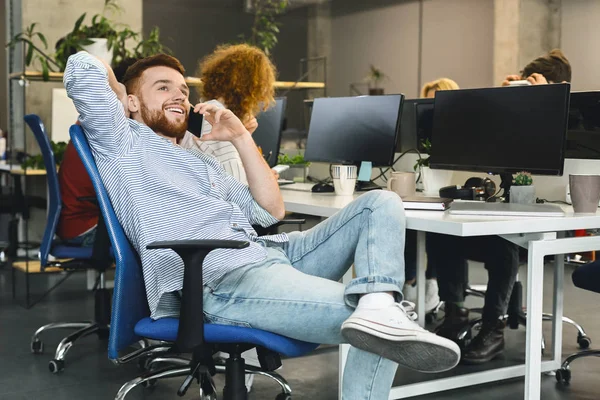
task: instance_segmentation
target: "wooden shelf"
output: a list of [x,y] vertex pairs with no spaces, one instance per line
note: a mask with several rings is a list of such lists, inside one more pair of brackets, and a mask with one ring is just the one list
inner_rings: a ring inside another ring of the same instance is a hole
[[5,172],[9,173],[13,175],[34,175],[41,176],[47,174],[45,169],[28,169],[24,170],[18,165],[0,164],[0,172]]
[[[301,90],[304,89],[321,89],[325,88],[325,84],[322,82],[303,82],[281,81],[277,81],[274,85],[275,89]],[[9,77],[12,80],[19,79],[23,79],[31,81],[43,81],[42,73],[38,71],[27,71],[25,72],[18,72],[10,74]],[[49,72],[49,82],[62,82],[63,78],[63,72]],[[194,87],[198,87],[202,86],[202,82],[200,78],[194,77],[186,77],[185,80],[188,85]]]

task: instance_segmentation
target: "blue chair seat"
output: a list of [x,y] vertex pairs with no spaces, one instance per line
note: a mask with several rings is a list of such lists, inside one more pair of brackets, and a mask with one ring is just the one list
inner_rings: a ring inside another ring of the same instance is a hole
[[[83,260],[87,260],[92,258],[92,247],[83,247],[64,245],[54,245],[49,253],[53,256],[57,258],[71,258]],[[110,254],[111,258],[114,258],[113,250],[111,246],[110,250]]]
[[[234,326],[206,323],[204,327],[205,342],[210,343],[248,343],[264,347],[286,356],[291,357],[295,357],[303,355],[315,349],[319,344],[310,343],[289,338],[258,329]],[[174,342],[176,340],[180,321],[176,318],[163,318],[155,321],[148,317],[139,321],[135,327],[135,333],[140,336],[151,339]]]

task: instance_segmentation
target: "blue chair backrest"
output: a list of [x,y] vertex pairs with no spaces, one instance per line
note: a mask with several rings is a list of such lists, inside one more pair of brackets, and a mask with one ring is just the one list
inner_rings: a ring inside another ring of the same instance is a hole
[[126,236],[116,216],[102,181],[83,130],[79,125],[73,125],[70,129],[71,139],[91,179],[98,199],[98,203],[106,225],[115,257],[116,266],[109,341],[108,355],[111,360],[116,360],[119,352],[140,339],[134,332],[134,327],[138,321],[150,315],[148,307],[141,267],[139,258]]
[[43,123],[38,115],[32,114],[28,114],[23,118],[32,131],[41,151],[47,175],[48,195],[47,221],[40,248],[40,262],[43,269],[47,264],[48,256],[50,252],[61,212],[62,202],[59,187],[58,175],[53,151]]

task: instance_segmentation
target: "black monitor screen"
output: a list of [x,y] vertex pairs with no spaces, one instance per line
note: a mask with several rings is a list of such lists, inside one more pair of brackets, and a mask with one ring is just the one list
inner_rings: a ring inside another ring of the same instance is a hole
[[403,95],[368,96],[335,98],[319,98],[314,100],[305,154],[305,160],[323,162],[357,164],[363,161],[370,161],[375,166],[388,166],[392,164],[395,150],[403,99]]
[[430,165],[434,168],[501,173],[514,173],[525,170],[535,174],[554,175],[562,175],[564,163],[564,156],[570,84],[551,84],[547,85],[443,91],[436,92]]
[[587,159],[600,159],[600,91],[592,91],[590,92],[572,92],[570,96],[569,117],[565,158]]
[[274,105],[267,110],[260,113],[257,117],[258,126],[252,136],[255,142],[261,149],[264,157],[270,167],[274,167],[277,163],[281,139],[281,135],[286,105],[286,98],[277,98]]
[[433,118],[434,98],[427,98],[425,99],[405,99],[402,109],[402,113],[400,129],[400,134],[397,145],[396,152],[401,153],[417,148],[420,153],[426,152],[421,143],[428,139],[431,141],[431,137]]

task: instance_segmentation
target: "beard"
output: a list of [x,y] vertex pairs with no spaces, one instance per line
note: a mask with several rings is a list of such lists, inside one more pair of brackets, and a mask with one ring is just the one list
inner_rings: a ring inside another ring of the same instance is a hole
[[180,122],[174,122],[169,120],[166,115],[164,110],[149,110],[141,100],[140,110],[141,116],[145,124],[155,132],[159,133],[172,138],[181,139],[185,134],[187,127],[187,117]]

